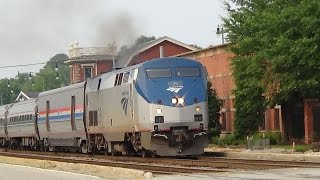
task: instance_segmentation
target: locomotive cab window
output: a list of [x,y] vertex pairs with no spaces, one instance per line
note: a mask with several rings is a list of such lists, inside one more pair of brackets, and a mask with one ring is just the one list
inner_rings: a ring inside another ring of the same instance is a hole
[[146,69],[146,71],[148,78],[168,78],[172,76],[171,71],[171,69],[169,68],[148,68],[150,69]]
[[175,68],[175,73],[177,77],[195,77],[200,75],[200,71],[198,67],[179,67]]

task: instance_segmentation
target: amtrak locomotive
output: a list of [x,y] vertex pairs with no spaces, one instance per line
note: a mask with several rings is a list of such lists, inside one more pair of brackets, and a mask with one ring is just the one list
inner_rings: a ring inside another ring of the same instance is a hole
[[133,66],[99,75],[84,82],[40,93],[37,99],[6,105],[0,107],[0,143],[4,146],[30,148],[40,148],[44,150],[55,151],[63,149],[75,149],[83,153],[92,152],[104,152],[114,154],[140,154],[144,156],[174,156],[197,155],[202,154],[208,142],[207,132],[208,128],[208,121],[206,75],[200,62],[183,58],[160,58]]

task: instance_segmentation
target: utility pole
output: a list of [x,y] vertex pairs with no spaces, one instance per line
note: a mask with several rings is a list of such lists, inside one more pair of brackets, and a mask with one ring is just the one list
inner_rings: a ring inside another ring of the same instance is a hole
[[2,92],[0,95],[1,99],[1,105],[3,105],[3,98],[2,94],[3,96]]

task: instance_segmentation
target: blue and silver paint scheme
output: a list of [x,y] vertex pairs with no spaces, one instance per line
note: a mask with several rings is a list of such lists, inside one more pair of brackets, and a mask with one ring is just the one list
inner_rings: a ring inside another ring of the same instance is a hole
[[[195,155],[203,153],[205,147],[207,143],[207,138],[206,134],[208,123],[207,111],[206,78],[202,65],[198,62],[193,60],[181,58],[161,58],[103,74],[94,78],[88,79],[85,89],[85,103],[87,131],[90,138],[90,144],[96,144],[98,150],[103,149],[107,149],[109,153],[118,152],[126,153],[136,152],[141,153],[146,152],[164,156]],[[151,69],[160,69],[162,68],[169,70],[168,74],[160,78],[150,78],[147,72]],[[181,77],[177,74],[177,68],[191,68],[196,69],[196,76]],[[172,103],[174,99],[183,99],[183,103]],[[156,122],[155,118],[163,116],[163,121]],[[201,116],[201,121],[195,121],[195,115]]]
[[[149,133],[142,133],[144,137],[147,141],[142,140],[142,144],[143,148],[154,151],[159,155],[167,156],[184,155],[191,155],[202,154],[207,143],[207,137],[206,132],[208,128],[207,93],[207,79],[202,66],[199,62],[193,60],[182,58],[162,58],[143,63],[139,68],[137,78],[134,84],[135,89],[137,93],[133,100],[136,105],[134,109],[139,120],[135,125],[135,131],[146,132]],[[151,69],[160,69],[167,68],[171,71],[171,76],[163,77],[149,77],[147,71]],[[179,68],[191,68],[197,68],[199,73],[195,76],[190,76],[182,77],[178,75],[176,70]],[[172,101],[178,101],[178,99],[183,99],[182,103],[175,103]],[[164,119],[157,122],[156,117],[160,117]],[[194,118],[201,116],[200,120]]]

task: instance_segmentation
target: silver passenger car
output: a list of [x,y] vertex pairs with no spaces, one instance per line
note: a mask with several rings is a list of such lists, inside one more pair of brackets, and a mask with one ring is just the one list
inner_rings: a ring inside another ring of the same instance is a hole
[[11,147],[35,147],[37,146],[38,134],[37,132],[35,120],[36,116],[36,103],[37,99],[30,99],[32,100],[28,100],[11,104],[8,108],[7,121],[7,132],[8,140],[10,144]]
[[84,87],[85,83],[80,83],[72,85],[52,90],[40,93],[38,97],[38,122],[39,134],[44,145],[45,149],[52,151],[56,149],[65,149],[85,147],[86,137],[83,118],[84,109]]
[[6,142],[7,138],[7,132],[6,134],[7,130],[6,128],[7,120],[7,109],[8,105],[3,105],[1,106],[0,107],[0,146],[4,146]]

